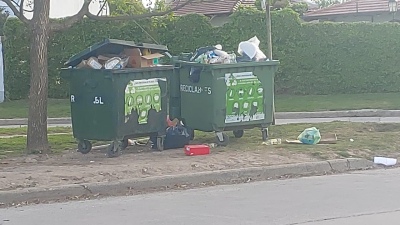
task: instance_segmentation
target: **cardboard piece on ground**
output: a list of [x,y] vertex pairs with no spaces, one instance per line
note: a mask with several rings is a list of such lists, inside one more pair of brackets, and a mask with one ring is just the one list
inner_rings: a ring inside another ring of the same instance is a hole
[[[334,134],[327,134],[321,135],[321,139],[319,143],[317,144],[336,144],[337,142],[337,135],[333,133]],[[286,140],[286,143],[289,144],[304,144],[301,141],[297,140]]]

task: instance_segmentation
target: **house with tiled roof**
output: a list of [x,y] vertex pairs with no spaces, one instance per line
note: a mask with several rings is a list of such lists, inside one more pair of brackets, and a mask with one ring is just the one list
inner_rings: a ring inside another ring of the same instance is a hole
[[[225,23],[229,21],[229,15],[230,15],[241,6],[248,6],[255,7],[255,0],[204,0],[200,1],[194,1],[175,11],[174,10],[174,15],[178,16],[182,16],[188,14],[194,14],[192,13],[204,15],[210,18],[210,21],[213,26],[221,26]],[[177,4],[182,4],[182,1],[177,1],[171,0],[173,1],[165,2],[173,7]]]
[[388,0],[351,0],[340,4],[338,4],[325,8],[309,12],[304,14],[303,19],[306,21],[321,21],[344,22],[378,22],[399,21],[400,17],[400,12],[390,12],[389,8],[389,4]]

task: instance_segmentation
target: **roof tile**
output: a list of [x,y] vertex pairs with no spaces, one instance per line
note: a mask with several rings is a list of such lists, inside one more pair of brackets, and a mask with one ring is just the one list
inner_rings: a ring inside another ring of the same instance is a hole
[[[204,1],[195,1],[186,5],[183,7],[175,11],[174,12],[175,15],[180,16],[188,14],[195,13],[204,15],[208,16],[209,15],[228,14],[233,13],[233,12],[238,4],[250,5],[254,5],[255,0],[208,0]],[[173,7],[177,6],[177,4],[182,4],[182,1],[175,1],[169,4]]]
[[370,13],[385,12],[389,12],[388,4],[388,0],[350,0],[352,1],[345,2],[341,4],[338,4],[325,8],[309,12],[304,15],[305,18],[310,17],[315,17],[333,15],[339,15],[355,13]]

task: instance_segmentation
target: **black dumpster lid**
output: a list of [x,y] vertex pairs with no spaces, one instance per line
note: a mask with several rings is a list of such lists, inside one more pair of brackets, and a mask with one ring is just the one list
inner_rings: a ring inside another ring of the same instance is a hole
[[91,46],[79,53],[71,57],[65,64],[67,66],[71,66],[75,67],[83,60],[102,54],[119,54],[127,47],[145,48],[147,49],[158,50],[162,52],[168,51],[168,46],[145,43],[136,43],[132,41],[119,40],[115,39],[104,39],[104,40],[95,44]]

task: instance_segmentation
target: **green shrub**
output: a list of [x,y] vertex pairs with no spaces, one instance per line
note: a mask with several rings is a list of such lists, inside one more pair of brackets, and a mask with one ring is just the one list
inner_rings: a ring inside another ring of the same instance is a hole
[[[276,92],[287,94],[324,94],[382,92],[400,92],[400,65],[396,56],[400,47],[396,42],[400,34],[400,26],[396,23],[301,23],[298,14],[289,9],[272,12],[272,23],[274,59],[280,60],[280,67],[276,75]],[[91,45],[105,38],[111,38],[153,43],[153,38],[162,44],[166,44],[172,53],[190,52],[202,46],[221,44],[226,51],[236,51],[238,43],[257,35],[261,42],[260,46],[262,50],[266,51],[266,26],[264,13],[254,9],[241,9],[230,16],[230,22],[221,27],[212,27],[207,17],[193,14],[181,17],[166,16],[136,21],[123,21],[107,22],[84,20],[65,31],[53,34],[49,46],[49,96],[53,98],[64,98],[68,96],[68,84],[60,78],[59,71],[70,57]],[[26,27],[16,19],[8,19],[3,30],[6,36],[5,47],[5,85],[8,99],[19,99],[28,97],[29,83],[29,38]]]

